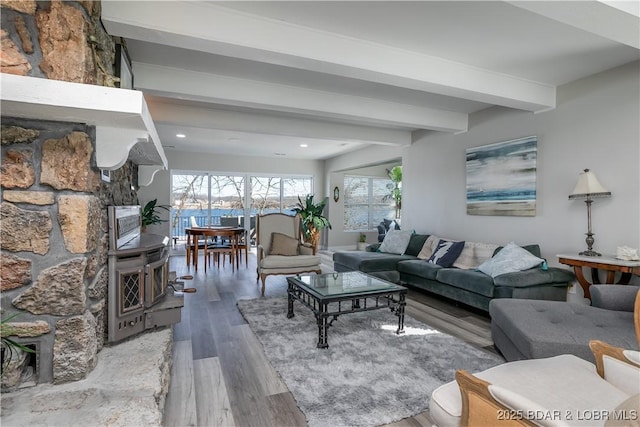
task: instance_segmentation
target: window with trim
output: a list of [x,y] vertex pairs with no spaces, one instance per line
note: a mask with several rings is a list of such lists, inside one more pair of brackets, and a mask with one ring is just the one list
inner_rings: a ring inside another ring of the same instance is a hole
[[281,212],[292,215],[299,196],[304,199],[307,194],[313,194],[313,178],[309,176],[287,176],[283,175],[265,176],[257,176],[245,173],[236,173],[232,174],[208,172],[172,171],[171,192],[171,222],[172,236],[185,238],[185,229],[193,225],[203,226],[212,225],[237,225],[244,226],[244,217],[251,217],[247,227],[252,227],[256,215],[273,212]]
[[389,193],[389,185],[393,186],[393,182],[389,178],[344,175],[344,231],[364,231],[374,229],[382,220],[386,218],[390,219],[395,218],[395,209],[393,200],[386,197]]

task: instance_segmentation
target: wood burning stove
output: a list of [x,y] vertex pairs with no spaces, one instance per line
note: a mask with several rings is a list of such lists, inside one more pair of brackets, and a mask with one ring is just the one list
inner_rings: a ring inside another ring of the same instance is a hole
[[169,259],[168,237],[145,233],[141,233],[141,206],[110,206],[108,210],[109,218],[109,253],[108,326],[108,342],[115,342],[140,333],[147,329],[173,324],[180,321],[183,298],[167,292],[169,277],[168,259]]

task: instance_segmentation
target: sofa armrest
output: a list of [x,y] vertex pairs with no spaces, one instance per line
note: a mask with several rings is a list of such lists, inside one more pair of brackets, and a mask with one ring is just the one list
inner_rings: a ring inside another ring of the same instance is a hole
[[490,390],[492,384],[479,378],[464,370],[458,370],[454,376],[458,384],[462,401],[462,411],[460,423],[461,427],[478,426],[493,426],[500,425],[525,426],[535,426],[538,425],[521,416],[522,411],[516,411],[495,399]]
[[315,247],[308,243],[301,243],[299,246],[299,253],[302,255],[315,255]]
[[263,259],[266,255],[266,253],[263,246],[262,245],[258,245],[257,248],[257,258],[258,262]]
[[605,285],[591,285],[589,288],[591,296],[591,305],[595,307],[618,311],[634,312],[634,301],[638,292],[640,292],[640,287],[632,285],[619,285],[607,284]]
[[598,374],[608,382],[631,395],[637,393],[640,380],[640,353],[637,351],[623,349],[598,340],[591,340],[588,344],[594,355]]
[[377,252],[381,244],[382,243],[376,243],[369,245],[366,247],[366,251],[369,252]]
[[530,287],[544,285],[559,285],[568,284],[575,279],[575,275],[571,271],[561,268],[551,267],[546,270],[538,268],[534,268],[527,270],[502,274],[495,277],[493,282],[497,286],[503,286],[517,288]]

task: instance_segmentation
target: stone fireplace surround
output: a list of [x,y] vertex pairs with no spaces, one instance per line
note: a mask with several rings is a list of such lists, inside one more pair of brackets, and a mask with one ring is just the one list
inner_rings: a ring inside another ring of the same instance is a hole
[[[0,205],[1,272],[2,308],[18,309],[20,313],[14,320],[21,329],[20,341],[36,346],[37,381],[58,383],[82,379],[96,366],[98,351],[103,347],[106,309],[108,230],[106,208],[112,204],[136,204],[135,165],[129,164],[117,171],[111,183],[101,183],[98,170],[92,167],[94,130],[84,125],[8,118],[2,117],[2,162],[1,171],[2,201]],[[3,386],[10,389],[18,379],[3,378]],[[12,363],[21,362],[17,357]]]
[[[19,314],[11,323],[16,340],[35,349],[35,355],[24,354],[11,362],[15,365],[23,365],[35,371],[31,383],[62,383],[85,379],[96,366],[105,335],[108,272],[107,265],[107,205],[137,204],[138,166],[130,161],[111,173],[111,182],[100,181],[100,171],[96,166],[96,127],[84,124],[2,116],[0,232],[0,283],[3,319],[14,312]],[[113,86],[113,42],[100,23],[100,1],[49,1],[16,0],[2,2],[1,27],[3,61],[0,72],[81,83]],[[16,368],[13,374],[3,376],[3,391],[19,387],[22,368]]]

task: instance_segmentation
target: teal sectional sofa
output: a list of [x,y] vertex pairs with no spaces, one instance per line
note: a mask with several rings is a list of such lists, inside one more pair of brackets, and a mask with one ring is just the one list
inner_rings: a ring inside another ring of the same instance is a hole
[[[333,257],[335,271],[361,271],[406,286],[430,292],[488,312],[490,301],[495,298],[511,298],[565,301],[568,284],[575,279],[573,272],[560,268],[550,267],[545,269],[538,267],[526,270],[502,274],[493,278],[475,268],[485,260],[498,253],[501,247],[482,243],[466,242],[465,247],[457,262],[451,267],[441,267],[418,257],[429,236],[414,233],[404,254],[391,254],[377,251],[379,244],[369,246],[366,252],[356,251],[334,252]],[[539,244],[522,246],[537,257],[541,257]]]

